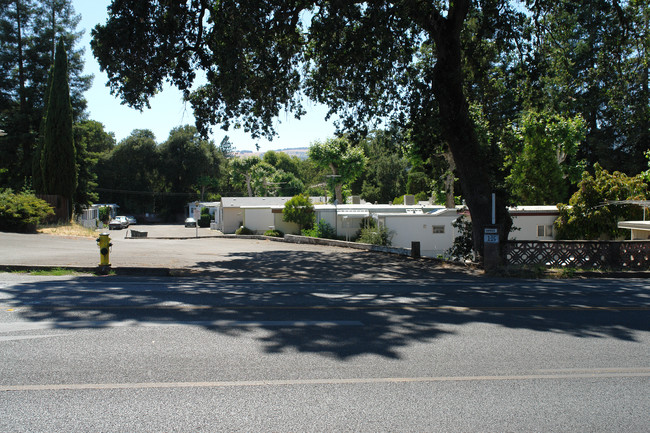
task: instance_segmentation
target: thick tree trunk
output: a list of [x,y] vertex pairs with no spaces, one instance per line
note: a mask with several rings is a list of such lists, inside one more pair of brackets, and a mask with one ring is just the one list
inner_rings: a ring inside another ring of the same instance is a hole
[[[439,16],[434,22],[432,35],[435,41],[437,58],[434,69],[433,92],[438,102],[443,135],[453,156],[463,193],[472,218],[474,249],[482,257],[483,252],[483,229],[492,223],[492,196],[493,190],[485,158],[482,154],[474,125],[469,113],[468,103],[463,91],[460,34],[467,11],[469,0],[459,1],[453,4],[446,19]],[[504,202],[501,197],[497,197],[495,223],[501,226],[501,238],[505,239],[511,224]]]

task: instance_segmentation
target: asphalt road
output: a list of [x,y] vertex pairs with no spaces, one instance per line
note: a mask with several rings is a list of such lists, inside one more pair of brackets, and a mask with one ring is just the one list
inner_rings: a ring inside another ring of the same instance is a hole
[[[183,278],[105,277],[40,277],[18,274],[0,274],[0,432],[165,431],[374,431],[646,432],[650,423],[650,283],[642,279],[553,281],[492,279],[432,268],[424,278],[414,274],[419,261],[368,263],[365,278],[347,278],[358,265],[351,252],[313,250],[304,259],[321,254],[351,260],[343,269],[313,280],[296,273],[285,278],[266,278],[274,267],[270,257],[262,259],[266,270],[257,279],[240,270],[216,278],[212,275]],[[273,256],[276,269],[285,269],[281,250]],[[246,249],[264,248],[268,244],[253,244]],[[320,261],[310,272],[323,272]]]

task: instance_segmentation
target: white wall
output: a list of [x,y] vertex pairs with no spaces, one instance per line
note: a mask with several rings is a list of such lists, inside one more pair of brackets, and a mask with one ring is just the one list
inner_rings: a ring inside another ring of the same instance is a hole
[[222,232],[225,234],[231,234],[235,232],[243,221],[243,210],[240,208],[223,208],[222,214],[223,218],[222,225]]
[[242,208],[243,214],[244,214],[243,219],[244,226],[258,234],[262,234],[275,224],[274,216],[271,208]]
[[[420,214],[411,215],[401,214],[378,214],[378,218],[380,225],[384,225],[393,235],[392,240],[392,246],[403,248],[411,248],[413,241],[419,241],[421,255],[431,257],[436,257],[439,255],[444,255],[450,249],[457,234],[451,224],[454,221],[460,216],[454,212],[447,212],[448,215]],[[434,226],[438,231],[442,230],[444,233],[434,233]]]
[[[557,218],[557,214],[544,215],[532,214],[518,214],[511,211],[511,215],[513,222],[513,229],[508,236],[510,240],[554,240],[554,232],[553,223]],[[544,236],[538,236],[538,226],[544,226]]]

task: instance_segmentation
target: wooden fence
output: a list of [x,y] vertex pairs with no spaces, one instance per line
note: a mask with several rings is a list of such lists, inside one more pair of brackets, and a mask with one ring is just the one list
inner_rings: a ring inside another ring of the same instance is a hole
[[581,269],[650,270],[650,241],[508,241],[503,244],[502,256],[507,265],[540,265],[557,268],[567,267]]

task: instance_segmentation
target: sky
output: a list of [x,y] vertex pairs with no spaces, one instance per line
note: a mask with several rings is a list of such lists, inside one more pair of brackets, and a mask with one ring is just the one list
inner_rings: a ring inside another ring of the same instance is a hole
[[[119,99],[111,94],[106,84],[108,80],[107,75],[99,70],[99,66],[90,49],[90,30],[98,24],[107,22],[107,10],[110,0],[72,0],[75,12],[83,17],[76,31],[85,30],[79,45],[85,48],[85,65],[84,74],[94,75],[92,88],[85,94],[88,102],[89,118],[103,123],[107,132],[113,132],[118,142],[128,136],[134,129],[149,129],[155,134],[157,142],[161,143],[167,139],[172,128],[188,124],[194,125],[194,119],[190,105],[183,102],[181,94],[175,87],[167,86],[150,101],[151,107],[141,112],[121,104]],[[303,147],[308,147],[313,141],[323,141],[334,136],[335,128],[332,121],[325,121],[326,107],[305,100],[306,115],[297,121],[291,114],[281,116],[275,125],[278,136],[271,141],[264,139],[255,140],[241,130],[224,131],[217,125],[213,126],[212,139],[218,145],[226,134],[236,149],[240,151],[255,151],[258,143],[261,151]]]

